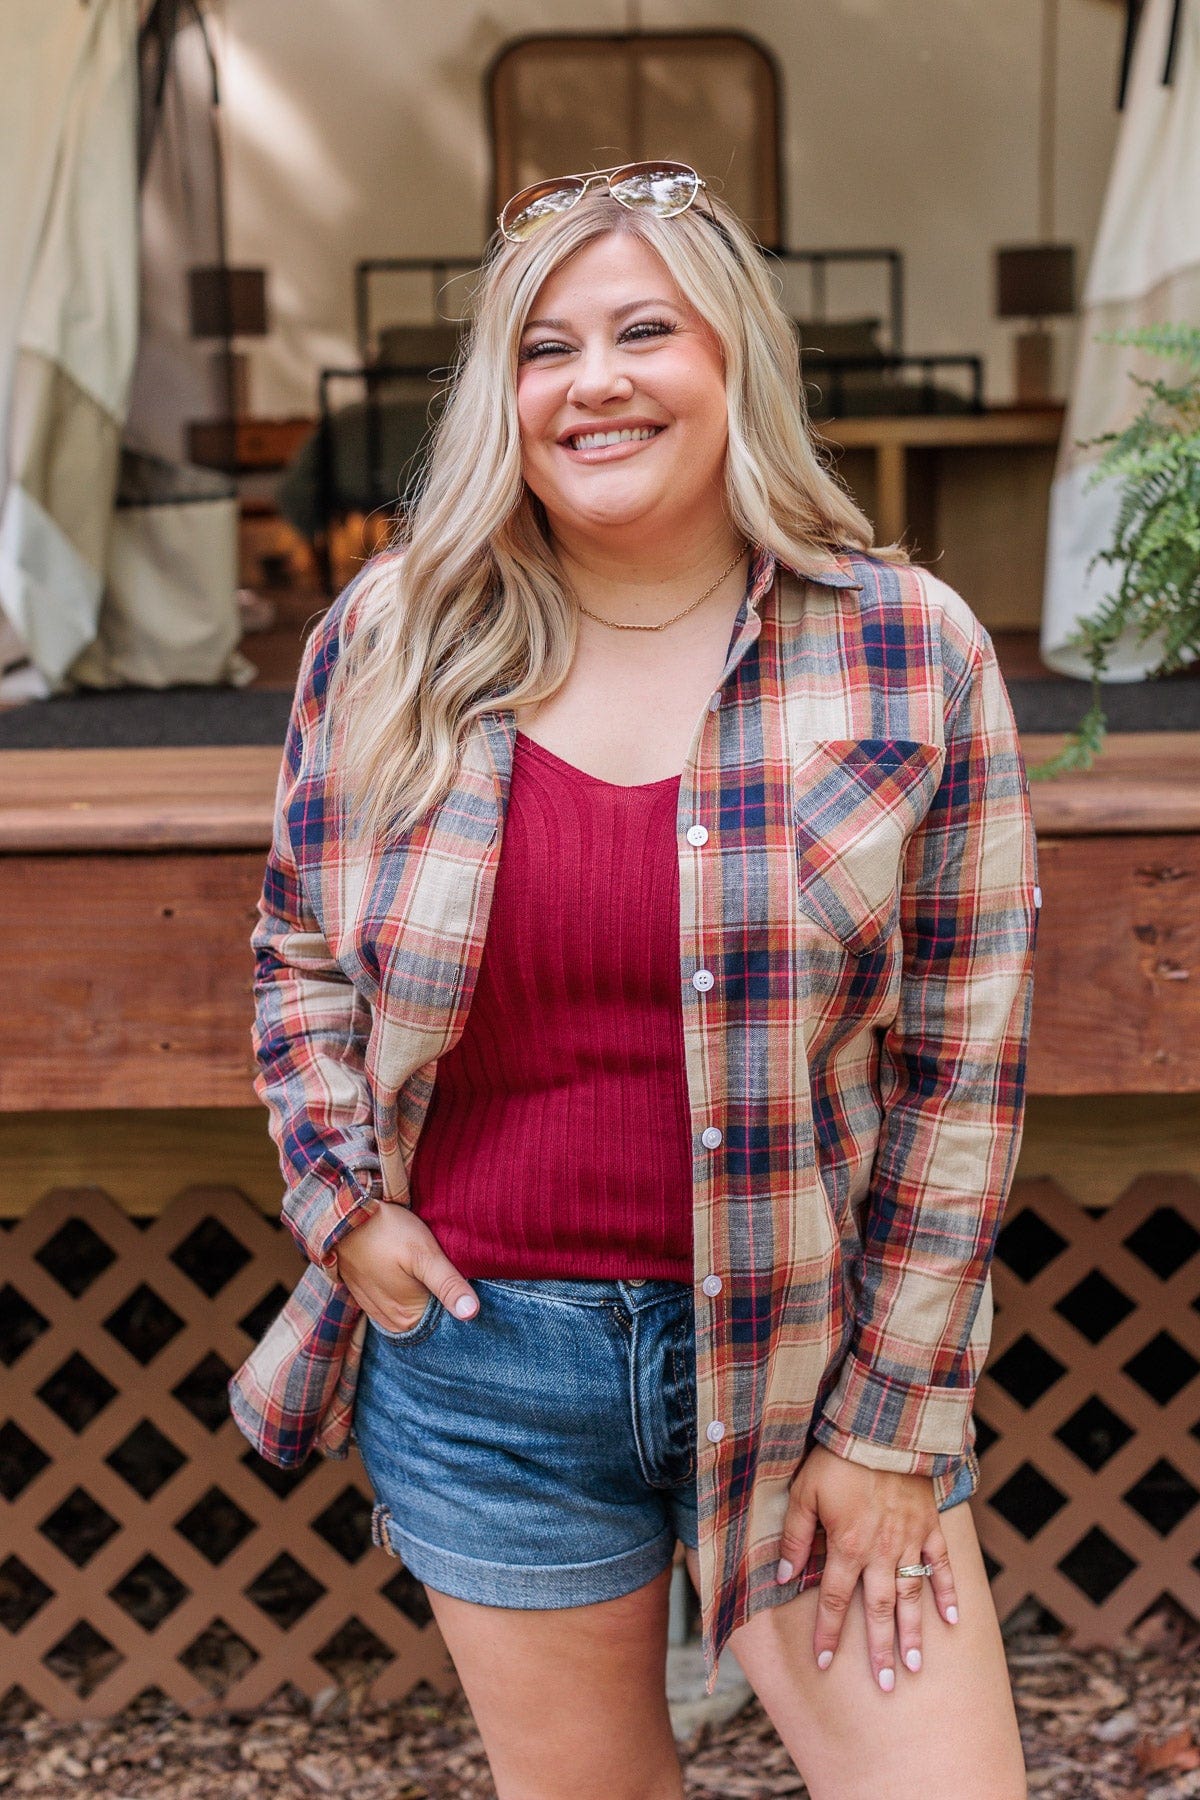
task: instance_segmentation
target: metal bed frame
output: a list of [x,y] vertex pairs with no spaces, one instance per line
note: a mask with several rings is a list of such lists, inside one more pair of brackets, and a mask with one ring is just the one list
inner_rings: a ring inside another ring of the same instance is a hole
[[[383,469],[380,388],[400,378],[429,376],[429,364],[383,363],[375,359],[372,290],[376,276],[393,273],[428,275],[433,283],[435,321],[451,323],[436,304],[451,274],[479,269],[479,258],[439,257],[373,257],[360,260],[354,269],[354,315],[359,364],[321,368],[318,379],[318,512],[326,527],[316,548],[323,578],[329,579],[328,526],[342,509],[335,468],[333,387],[354,380],[365,389],[365,440],[368,490],[374,507],[397,505],[396,471]],[[904,351],[904,274],[902,253],[894,248],[838,247],[775,250],[763,247],[763,254],[770,262],[809,270],[813,322],[826,321],[829,269],[837,264],[882,264],[886,273],[887,301],[884,320],[887,348],[876,355],[820,355],[804,371],[805,390],[818,389],[825,412],[837,414],[846,395],[846,377],[856,373],[918,371],[924,412],[936,413],[935,371],[944,368],[965,369],[971,385],[965,410],[976,413],[984,411],[982,358],[968,354],[915,354]]]

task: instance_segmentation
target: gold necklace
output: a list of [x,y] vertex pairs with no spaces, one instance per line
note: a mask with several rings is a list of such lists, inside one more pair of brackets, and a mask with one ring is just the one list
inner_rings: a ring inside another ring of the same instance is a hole
[[744,542],[732,560],[704,593],[681,612],[656,625],[630,624],[615,622],[596,614],[577,602],[579,610],[588,616],[614,629],[653,631],[660,631],[688,614],[711,595],[736,565],[749,547],[748,542]]

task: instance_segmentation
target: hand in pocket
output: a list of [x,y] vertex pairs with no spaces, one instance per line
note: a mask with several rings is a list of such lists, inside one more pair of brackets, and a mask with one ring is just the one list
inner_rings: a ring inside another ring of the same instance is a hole
[[338,1275],[364,1313],[385,1331],[404,1332],[413,1328],[421,1317],[433,1292],[456,1317],[472,1318],[479,1309],[478,1296],[445,1255],[428,1227],[407,1205],[384,1202],[366,1222],[348,1234],[338,1246]]

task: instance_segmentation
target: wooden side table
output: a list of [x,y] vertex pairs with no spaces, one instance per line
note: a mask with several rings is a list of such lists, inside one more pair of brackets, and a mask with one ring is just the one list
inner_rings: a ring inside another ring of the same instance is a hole
[[851,417],[818,426],[819,435],[838,459],[838,471],[874,524],[878,543],[904,541],[914,557],[962,592],[989,630],[1039,630],[1043,593],[1049,495],[1064,415],[1062,406],[1033,409],[992,408],[981,414]]
[[192,421],[187,428],[187,455],[193,463],[238,474],[279,471],[287,464],[315,429],[316,419],[303,416],[279,418],[249,416],[232,420]]

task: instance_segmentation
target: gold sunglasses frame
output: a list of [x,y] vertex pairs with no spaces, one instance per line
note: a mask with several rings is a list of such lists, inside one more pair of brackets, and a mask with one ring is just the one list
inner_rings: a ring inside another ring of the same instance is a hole
[[[542,189],[577,181],[582,184],[577,194],[561,212],[568,211],[581,200],[595,182],[605,180],[612,197],[629,211],[641,210],[628,205],[613,190],[613,178],[635,172],[659,169],[683,171],[695,177],[696,187],[684,206],[671,213],[656,215],[662,217],[677,217],[690,208],[703,192],[707,196],[707,183],[691,165],[666,159],[631,161],[602,171],[586,171],[544,179],[524,187],[506,201],[497,217],[497,226],[507,242],[521,243],[538,228],[536,223],[524,236],[513,236],[502,221],[517,201]],[[715,210],[708,199],[709,211],[716,220]],[[547,219],[559,214],[547,214]]]

